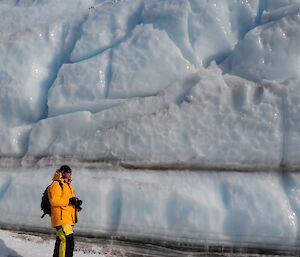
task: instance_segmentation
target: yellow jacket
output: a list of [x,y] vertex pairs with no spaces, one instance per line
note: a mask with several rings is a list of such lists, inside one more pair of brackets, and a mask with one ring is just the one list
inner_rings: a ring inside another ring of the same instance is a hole
[[[53,183],[49,186],[48,191],[48,195],[51,206],[51,223],[52,227],[55,227],[65,225],[71,225],[71,226],[75,225],[75,217],[77,214],[74,206],[69,204],[69,198],[76,196],[73,188],[71,185],[72,180],[65,178],[60,178],[60,172],[56,171],[53,177]],[[54,180],[59,180],[62,182],[63,188],[61,188],[60,183]]]

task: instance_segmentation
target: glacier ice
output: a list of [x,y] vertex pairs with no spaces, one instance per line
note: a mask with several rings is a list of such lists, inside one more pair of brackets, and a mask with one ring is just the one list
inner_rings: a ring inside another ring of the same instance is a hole
[[[299,246],[299,174],[291,172],[299,170],[300,130],[299,79],[300,2],[296,0],[236,1],[156,0],[121,1],[98,0],[76,1],[19,0],[0,2],[0,161],[0,223],[45,227],[47,222],[38,220],[40,193],[59,163],[69,160],[77,172],[73,183],[86,204],[77,230],[98,233],[178,240],[214,239],[226,242],[278,243]],[[104,168],[99,170],[87,169],[103,161]],[[124,167],[144,170],[128,171]],[[162,172],[150,169],[167,169]],[[23,207],[17,209],[16,201]]]

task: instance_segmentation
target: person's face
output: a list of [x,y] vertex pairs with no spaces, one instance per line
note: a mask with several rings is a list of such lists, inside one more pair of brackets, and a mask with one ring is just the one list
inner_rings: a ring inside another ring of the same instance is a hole
[[71,179],[72,174],[72,170],[71,172],[65,172],[63,173],[63,177],[66,178]]

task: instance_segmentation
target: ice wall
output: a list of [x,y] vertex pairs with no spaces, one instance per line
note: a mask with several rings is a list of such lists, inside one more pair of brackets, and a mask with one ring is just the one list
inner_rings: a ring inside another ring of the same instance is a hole
[[[300,183],[299,174],[293,173],[282,175],[273,172],[267,173],[260,172],[254,173],[220,172],[160,171],[137,171],[113,170],[109,169],[100,171],[84,169],[74,169],[73,176],[73,184],[77,196],[83,200],[83,210],[79,214],[79,222],[74,229],[78,233],[86,233],[91,236],[95,235],[127,238],[147,242],[160,240],[180,244],[237,246],[278,249],[299,249],[300,235],[299,217],[300,213],[299,205],[300,201],[299,193]],[[16,227],[31,229],[49,229],[50,221],[48,216],[41,220],[40,201],[41,194],[52,176],[50,167],[38,170],[26,169],[15,170],[7,169],[1,170],[0,191],[0,225],[7,224],[12,224]]]
[[91,1],[77,1],[15,1],[5,1],[0,3],[0,16],[2,17],[0,43],[0,120],[1,156],[29,157],[34,156],[75,156],[85,159],[116,161],[153,165],[181,163],[209,167],[257,167],[274,169],[285,166],[298,169],[299,136],[297,132],[299,125],[298,91],[299,81],[299,1],[158,1]]
[[[152,0],[88,1],[28,0],[0,1],[0,165],[0,223],[43,228],[49,227],[49,220],[40,220],[39,206],[41,193],[49,182],[55,168],[52,160],[66,161],[67,156],[74,170],[74,184],[77,194],[84,202],[84,210],[81,214],[77,231],[128,237],[201,243],[206,240],[216,240],[220,243],[248,243],[277,246],[299,246],[299,194],[300,182],[298,173],[278,172],[299,169],[300,122],[299,109],[299,21],[300,2],[291,0],[241,1]],[[81,167],[79,160],[108,162],[107,171],[89,170]],[[130,172],[111,165],[115,162],[127,167],[156,168],[172,168],[172,171],[135,170]],[[49,157],[49,170],[45,159],[35,164],[35,169],[24,169],[31,157]],[[206,172],[175,171],[174,168],[211,170]],[[4,156],[14,165],[13,169],[5,169]],[[258,171],[251,173],[234,173],[232,169]],[[213,170],[228,170],[224,174]]]

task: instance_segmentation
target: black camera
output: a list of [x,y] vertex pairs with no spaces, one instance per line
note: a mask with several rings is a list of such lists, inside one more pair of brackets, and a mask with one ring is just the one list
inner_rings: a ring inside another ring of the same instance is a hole
[[80,199],[76,197],[73,197],[69,199],[69,204],[73,205],[76,209],[82,208],[81,207],[82,203],[82,199],[81,201]]
[[82,205],[82,200],[81,200],[77,198],[76,204],[75,205],[79,207]]

